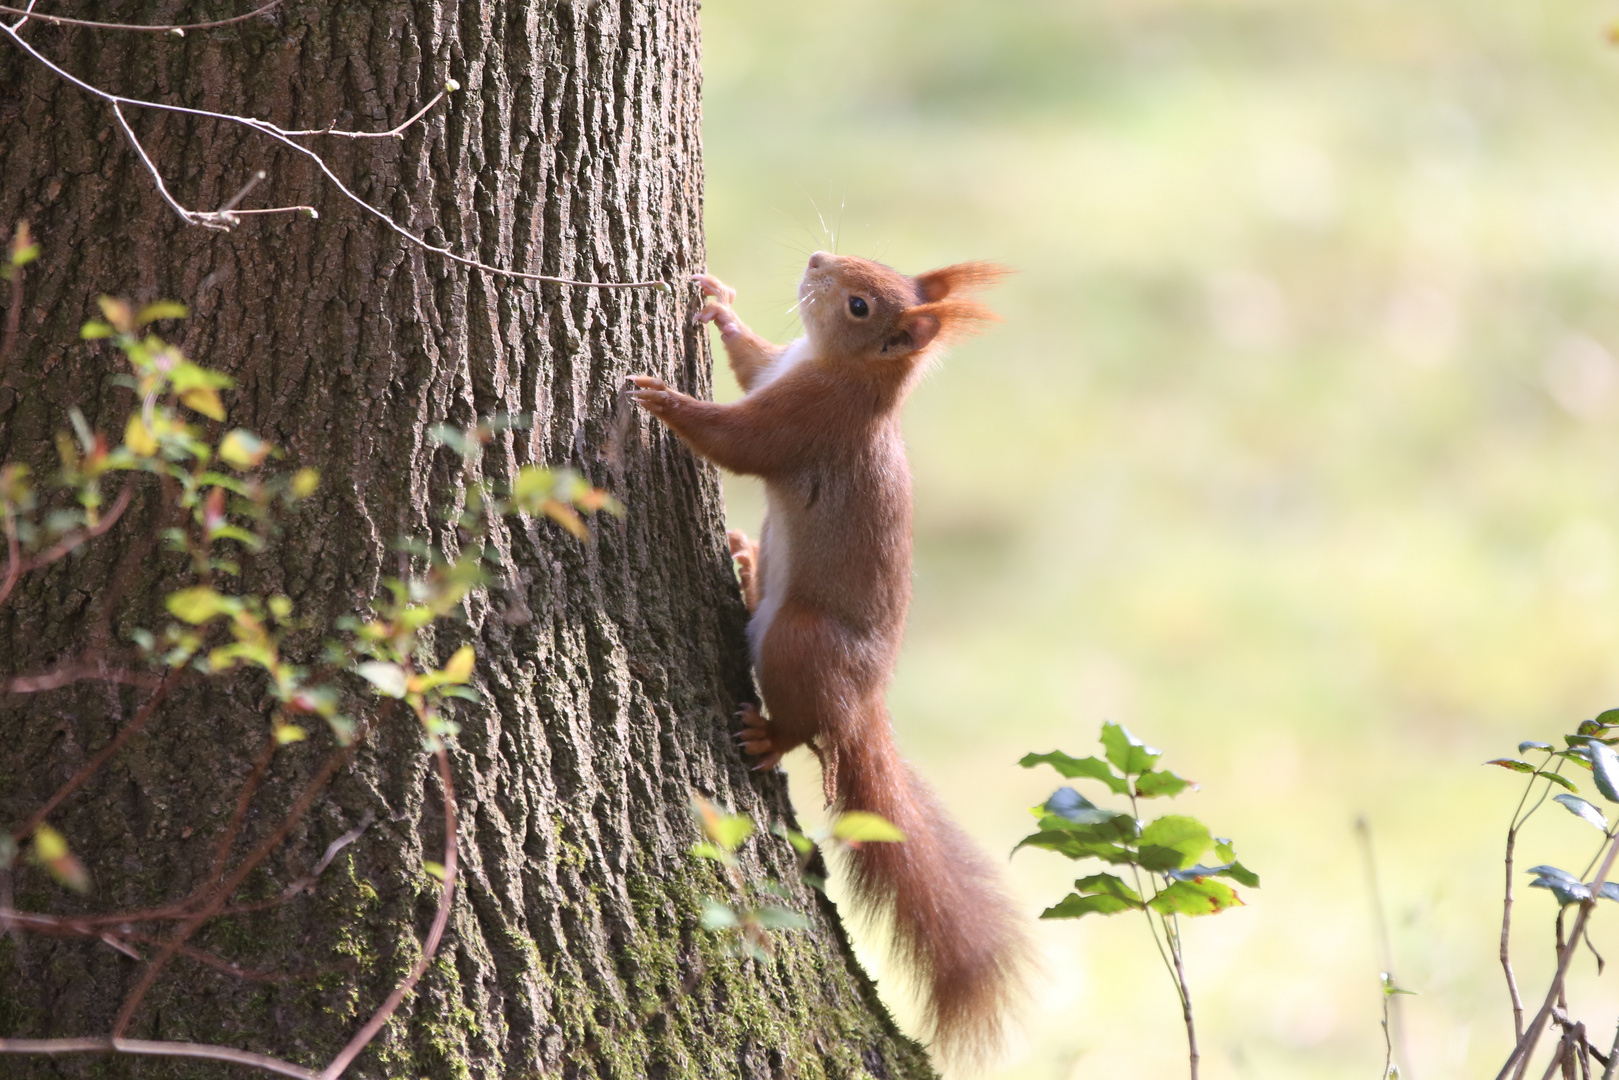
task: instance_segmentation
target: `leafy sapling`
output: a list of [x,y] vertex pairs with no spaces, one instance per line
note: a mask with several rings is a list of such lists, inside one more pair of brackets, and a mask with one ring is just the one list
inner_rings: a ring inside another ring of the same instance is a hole
[[[1076,879],[1074,891],[1040,916],[1053,919],[1142,911],[1179,997],[1188,1036],[1190,1073],[1195,1080],[1199,1062],[1192,1006],[1186,977],[1179,916],[1213,915],[1243,903],[1225,879],[1258,888],[1260,878],[1236,860],[1231,840],[1216,837],[1197,819],[1173,814],[1142,822],[1140,800],[1175,796],[1196,785],[1172,772],[1157,768],[1161,752],[1140,742],[1123,726],[1109,722],[1100,731],[1105,757],[1074,758],[1060,751],[1025,756],[1020,763],[1025,768],[1048,764],[1066,778],[1093,780],[1129,800],[1129,812],[1100,807],[1071,787],[1060,787],[1047,801],[1031,810],[1040,822],[1038,831],[1017,845],[1055,851],[1075,861],[1094,860],[1127,868],[1130,880],[1104,871]],[[1201,861],[1212,852],[1213,866]]]
[[[772,954],[770,930],[803,929],[809,924],[801,914],[778,903],[740,904],[705,896],[701,920],[703,928],[712,933],[738,932],[735,951],[739,955],[763,960]],[[852,810],[837,817],[830,825],[807,835],[779,824],[770,831],[788,841],[796,852],[803,881],[819,891],[824,891],[825,879],[809,871],[821,843],[833,843],[853,850],[865,843],[905,841],[904,833],[880,815]],[[721,864],[739,894],[746,888],[735,853],[756,830],[749,816],[724,814],[701,796],[692,797],[692,812],[706,839],[692,846],[691,854]],[[780,901],[791,898],[791,890],[773,879],[762,885],[760,890]]]
[[[1604,962],[1589,941],[1588,924],[1599,898],[1619,901],[1619,885],[1610,879],[1619,850],[1619,819],[1611,823],[1601,807],[1579,795],[1577,783],[1563,772],[1567,767],[1588,771],[1596,791],[1606,802],[1619,804],[1619,756],[1612,747],[1619,739],[1619,708],[1580,723],[1573,734],[1565,735],[1563,750],[1545,742],[1529,741],[1518,744],[1519,758],[1496,758],[1486,763],[1524,774],[1529,778],[1511,817],[1506,839],[1504,892],[1500,955],[1513,1008],[1516,1045],[1498,1074],[1498,1080],[1522,1076],[1548,1023],[1555,1018],[1562,1032],[1548,1069],[1564,1068],[1566,1075],[1573,1075],[1576,1067],[1589,1076],[1592,1057],[1605,1067],[1604,1077],[1612,1078],[1619,1063],[1619,1034],[1606,1056],[1586,1039],[1584,1025],[1573,1020],[1566,998],[1566,976],[1579,944],[1591,948],[1600,972]],[[1578,874],[1546,863],[1531,867],[1530,887],[1545,889],[1557,901],[1556,930],[1557,969],[1542,1005],[1525,1027],[1524,1010],[1511,959],[1510,944],[1513,908],[1513,861],[1518,833],[1530,817],[1550,800],[1602,833],[1602,839],[1583,871]],[[1566,916],[1571,908],[1576,912],[1571,929],[1565,933]],[[1553,796],[1553,787],[1564,789]],[[1539,760],[1524,760],[1534,754]]]

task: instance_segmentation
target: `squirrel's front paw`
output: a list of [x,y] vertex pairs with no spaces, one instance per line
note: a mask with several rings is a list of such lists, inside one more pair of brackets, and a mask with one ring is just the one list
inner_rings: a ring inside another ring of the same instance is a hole
[[649,376],[630,375],[627,380],[636,388],[630,391],[631,398],[657,416],[663,417],[674,408],[679,396],[677,392],[671,390],[659,379]]
[[730,307],[721,301],[711,297],[693,318],[698,325],[710,322],[714,323],[725,338],[738,332],[741,328],[740,321]]
[[692,280],[699,288],[704,297],[710,297],[718,299],[721,304],[727,306],[733,304],[736,298],[736,291],[727,286],[715,276],[705,273],[694,275]]

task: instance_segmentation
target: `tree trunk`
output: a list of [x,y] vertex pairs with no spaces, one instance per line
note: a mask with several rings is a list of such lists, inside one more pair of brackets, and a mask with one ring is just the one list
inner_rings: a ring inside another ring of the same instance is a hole
[[[0,36],[0,226],[27,219],[44,252],[27,273],[19,345],[0,372],[0,458],[53,468],[52,439],[73,405],[111,437],[133,405],[112,349],[77,341],[99,293],[187,302],[193,317],[167,334],[200,362],[235,376],[228,418],[285,448],[287,465],[320,468],[323,487],[269,551],[244,566],[244,590],[283,593],[320,620],[362,610],[399,563],[393,540],[407,533],[456,549],[433,505],[460,483],[460,458],[427,439],[428,428],[502,412],[533,414],[533,428],[498,437],[481,466],[496,481],[528,462],[575,467],[628,506],[583,544],[550,522],[522,519],[496,537],[503,577],[467,602],[464,622],[438,635],[439,656],[466,640],[478,647],[480,704],[462,710],[451,758],[460,807],[461,868],[448,937],[416,992],[349,1073],[374,1077],[931,1076],[922,1051],[894,1030],[826,902],[803,888],[786,841],[760,834],[742,849],[748,894],[778,878],[811,928],[775,933],[772,960],[744,959],[698,923],[704,897],[734,898],[716,866],[690,857],[694,792],[767,825],[792,819],[779,775],[753,775],[729,738],[734,708],[753,693],[715,473],[619,398],[624,375],[644,371],[706,397],[711,368],[686,278],[703,265],[697,1],[644,0],[327,4],[290,0],[262,17],[181,37],[28,24],[22,37],[65,70],[116,94],[268,119],[287,128],[387,130],[454,78],[462,88],[399,139],[303,138],[358,195],[408,229],[492,265],[595,281],[670,280],[672,293],[539,285],[497,278],[426,253],[353,206],[302,157],[239,124],[131,108],[128,119],[176,200],[195,210],[218,209],[260,168],[269,174],[242,206],[310,204],[320,216],[250,216],[231,234],[181,224],[103,102],[69,84]],[[239,896],[267,898],[309,870],[332,839],[373,817],[310,892],[267,912],[212,922],[192,944],[283,979],[249,980],[178,958],[141,1002],[128,1036],[234,1045],[322,1067],[416,960],[438,894],[422,863],[442,858],[438,779],[411,723],[387,718]],[[203,874],[268,727],[265,687],[240,675],[175,692],[145,730],[49,818],[87,862],[94,888],[77,900],[24,860],[9,875],[19,909],[62,913],[137,910],[183,895]],[[92,650],[127,655],[130,630],[163,624],[162,595],[181,581],[182,561],[153,543],[161,511],[154,484],[105,538],[22,583],[0,611],[0,682]],[[151,691],[87,681],[42,694],[0,696],[0,828],[14,829],[135,715]],[[0,1038],[104,1035],[146,964],[93,940],[15,934],[0,942]],[[218,1063],[114,1056],[0,1057],[4,1076],[246,1076]],[[235,852],[268,835],[331,748],[320,736],[278,752]],[[249,8],[134,0],[100,5],[91,18],[137,23],[214,20]]]

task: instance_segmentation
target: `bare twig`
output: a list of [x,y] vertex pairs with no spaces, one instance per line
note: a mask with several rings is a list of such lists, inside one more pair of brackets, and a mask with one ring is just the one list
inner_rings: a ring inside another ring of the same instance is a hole
[[0,6],[0,13],[21,16],[59,25],[85,28],[140,32],[173,33],[216,28],[243,22],[268,12],[281,4],[284,0],[269,0],[269,2],[247,13],[230,18],[201,23],[165,25],[106,23],[38,13],[34,11]]
[[[319,154],[295,141],[288,130],[256,118],[125,97],[101,89],[61,68],[23,39],[14,27],[0,22],[0,29],[20,48],[59,77],[111,105],[130,140],[156,179],[157,173],[119,111],[121,106],[146,108],[238,124],[260,132],[310,160],[320,172],[356,208],[378,220],[400,238],[426,252],[497,277],[579,287],[614,289],[654,289],[661,292],[671,292],[671,285],[661,280],[622,282],[593,282],[498,267],[430,243],[402,226],[383,211],[369,204],[343,182]],[[216,213],[187,210],[174,200],[158,178],[159,191],[184,222],[218,228],[228,227],[228,222]],[[306,132],[301,134],[332,134],[336,132]]]
[[[135,479],[131,477],[105,515],[96,523],[63,538],[51,547],[40,553],[20,562],[20,572],[28,572],[50,564],[64,557],[91,539],[101,536],[115,525],[129,505],[133,494]],[[9,593],[9,585],[14,585],[14,580],[9,580],[7,588],[0,588],[0,601],[4,601]]]
[[[1374,924],[1378,940],[1382,971],[1384,1002],[1384,1022],[1386,1041],[1390,1041],[1390,1052],[1398,1050],[1397,1059],[1403,1075],[1408,1074],[1410,1058],[1404,1040],[1403,1016],[1397,993],[1390,992],[1397,986],[1394,971],[1392,945],[1387,922],[1368,819],[1363,815],[1357,818],[1355,827],[1362,849],[1367,877],[1367,886],[1373,910]],[[1385,1067],[1385,1079],[1389,1070]]]
[[126,998],[113,1027],[113,1038],[122,1038],[142,1000],[167,963],[202,925],[218,915],[220,910],[250,873],[281,844],[307,811],[315,798],[350,755],[351,746],[339,749],[329,756],[325,765],[303,790],[279,826],[256,847],[219,886],[202,908],[189,916],[149,963],[140,980]]
[[1166,938],[1169,942],[1176,982],[1183,1009],[1183,1019],[1187,1031],[1188,1045],[1189,1073],[1191,1080],[1197,1080],[1200,1057],[1196,1036],[1190,995],[1183,964],[1182,944],[1177,916],[1163,917]]
[[[1561,993],[1571,961],[1577,950],[1572,947],[1562,950],[1557,970],[1544,1002],[1495,1079],[1505,1080],[1526,1065]],[[1569,940],[1577,941],[1584,932],[1591,912],[1619,853],[1619,839],[1609,844],[1595,878],[1588,886],[1591,897],[1582,901]]]
[[402,137],[404,132],[424,117],[453,91],[459,89],[459,84],[451,80],[430,100],[417,112],[395,127],[383,132],[371,132],[340,130],[335,127],[335,123],[324,129],[282,130],[281,133],[288,136],[328,136],[353,139]]
[[1619,1068],[1619,1026],[1616,1026],[1615,1037],[1606,1060],[1602,1080],[1614,1080],[1616,1072]]
[[12,839],[19,844],[66,798],[74,792],[148,722],[166,696],[180,680],[184,672],[184,668],[173,668],[164,678],[131,721],[93,758],[83,766],[65,783],[21,826],[12,833]]
[[232,815],[216,844],[214,856],[207,874],[193,894],[200,894],[220,880],[224,873],[228,858],[253,799],[274,757],[278,744],[276,738],[271,735],[238,794],[237,802]]
[[442,789],[445,820],[445,849],[438,910],[422,949],[422,955],[407,977],[398,985],[372,1017],[320,1074],[319,1080],[336,1080],[379,1032],[426,970],[438,948],[451,913],[457,870],[457,817],[453,783],[446,749],[441,742],[435,750]]
[[0,693],[29,694],[44,692],[81,681],[95,681],[154,688],[161,683],[163,677],[147,672],[108,667],[101,661],[79,658],[66,662],[36,675],[15,677],[0,685]]
[[299,1080],[316,1080],[317,1075],[314,1071],[281,1059],[228,1047],[196,1043],[123,1039],[106,1037],[37,1039],[0,1039],[0,1053],[45,1054],[50,1055],[68,1053],[120,1053],[136,1055],[214,1060],[248,1066],[278,1075],[293,1077]]

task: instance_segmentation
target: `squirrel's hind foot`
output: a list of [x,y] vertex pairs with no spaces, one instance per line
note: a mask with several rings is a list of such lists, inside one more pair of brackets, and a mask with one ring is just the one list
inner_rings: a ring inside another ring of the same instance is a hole
[[754,771],[766,771],[778,766],[784,751],[777,750],[769,732],[768,721],[754,704],[749,703],[741,706],[737,714],[743,725],[742,730],[736,734],[735,738],[747,753],[760,756],[761,760],[754,767]]

